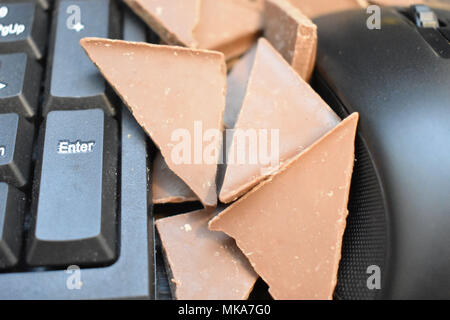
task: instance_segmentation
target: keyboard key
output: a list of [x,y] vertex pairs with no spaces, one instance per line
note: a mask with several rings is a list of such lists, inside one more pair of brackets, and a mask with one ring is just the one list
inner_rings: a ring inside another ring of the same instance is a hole
[[9,113],[7,114],[0,114],[0,181],[6,182],[17,187],[22,187],[27,184],[29,176],[32,148],[34,130],[32,125],[22,117],[14,113]]
[[47,18],[45,13],[42,8],[32,1],[27,2],[13,3],[6,3],[0,2],[0,53],[26,52],[30,56],[39,60],[43,57],[47,38]]
[[33,59],[28,58],[26,54],[22,53],[10,54],[0,55],[0,113],[17,113],[26,117],[33,117],[36,113],[40,89],[40,84],[42,72],[40,65]]
[[[50,9],[50,5],[53,0],[29,0],[26,2],[35,2],[39,4],[42,8],[42,9],[46,10]],[[3,0],[0,2],[5,3],[15,3],[19,0]]]
[[31,226],[32,230],[27,249],[27,263],[33,266],[66,266],[70,265],[91,266],[113,263],[117,257],[117,201],[116,197],[118,154],[118,129],[114,118],[106,116],[101,109],[65,111],[55,111],[48,114],[45,125],[45,130],[38,142],[43,144],[42,158],[38,159],[35,183]]
[[14,267],[18,262],[22,239],[23,218],[25,199],[24,195],[21,192],[5,183],[0,183],[0,271],[9,268]]
[[48,82],[43,112],[44,116],[52,110],[87,109],[101,108],[108,114],[113,115],[115,112],[111,98],[110,90],[108,90],[104,79],[82,49],[79,43],[82,38],[87,37],[115,38],[116,32],[110,26],[118,23],[114,8],[108,0],[84,1],[66,1],[62,0],[54,12],[55,26],[52,50],[53,54],[49,61],[51,67],[50,78]]

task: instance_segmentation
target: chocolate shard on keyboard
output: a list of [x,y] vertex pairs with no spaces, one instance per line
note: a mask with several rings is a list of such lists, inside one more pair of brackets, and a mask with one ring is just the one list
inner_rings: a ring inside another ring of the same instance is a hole
[[256,52],[256,46],[255,46],[241,58],[236,63],[231,70],[227,78],[227,93],[225,114],[224,121],[226,128],[231,129],[234,127],[239,115],[245,95],[250,74],[253,65]]
[[244,101],[235,127],[233,139],[228,152],[226,172],[220,193],[220,200],[225,203],[233,201],[279,169],[280,165],[304,150],[340,122],[339,118],[310,86],[303,80],[271,45],[267,40],[260,38]]
[[161,38],[167,44],[179,45],[191,47],[196,47],[197,43],[193,37],[193,32],[198,22],[200,10],[200,0],[124,0],[134,12],[142,18]]
[[217,203],[216,185],[215,181],[218,161],[222,144],[223,116],[225,105],[226,83],[226,68],[223,54],[210,51],[123,41],[94,38],[84,38],[80,43],[107,80],[129,108],[138,122],[149,135],[160,150],[168,166],[177,176],[181,178],[198,197],[205,207],[214,207]]
[[214,50],[223,52],[228,60],[241,55],[251,48],[263,27],[262,15],[262,11],[259,9],[252,8],[247,5],[242,4],[242,0],[201,0],[200,18],[199,22],[194,31],[194,37],[198,42],[199,48]]
[[275,299],[331,299],[337,282],[337,274],[341,253],[342,239],[346,224],[348,200],[354,161],[354,143],[359,114],[354,113],[333,129],[304,152],[291,160],[283,169],[270,179],[263,182],[241,199],[223,211],[209,223],[210,230],[222,231],[235,239],[238,246],[250,261],[254,269],[270,287],[269,291]]
[[160,152],[157,152],[153,161],[152,184],[152,202],[155,204],[178,203],[193,201],[198,201],[198,197],[193,192],[177,175],[170,170]]
[[286,60],[299,74],[305,81],[309,81],[313,71],[316,58],[317,44],[317,26],[297,8],[291,4],[288,0],[267,0],[265,7],[265,22],[264,35],[268,40],[281,54]]
[[360,9],[368,4],[366,0],[289,0],[293,5],[301,10],[303,14],[307,16],[312,19],[319,16],[331,14],[341,11],[356,9]]
[[221,232],[215,232],[208,230],[208,222],[216,213],[207,213],[202,210],[158,220],[156,226],[160,236],[166,261],[166,265],[169,272],[169,280],[173,295],[176,299],[185,300],[234,300],[247,299],[258,277],[245,257],[236,246],[235,241]]

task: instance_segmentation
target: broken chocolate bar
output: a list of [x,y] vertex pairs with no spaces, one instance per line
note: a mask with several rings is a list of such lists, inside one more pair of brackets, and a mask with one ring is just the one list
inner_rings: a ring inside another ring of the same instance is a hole
[[187,300],[236,300],[247,299],[258,277],[251,267],[248,261],[236,246],[234,240],[223,233],[208,230],[208,221],[216,214],[202,211],[197,211],[158,220],[156,226],[160,236],[169,273],[169,280],[173,295],[176,299]]
[[144,20],[162,39],[166,44],[187,46],[193,48],[200,48],[219,51],[223,52],[228,60],[241,55],[252,46],[262,28],[262,5],[246,0],[125,0],[132,10]]
[[[215,181],[218,162],[222,145],[223,116],[225,104],[226,84],[226,68],[223,54],[210,51],[123,41],[94,38],[81,39],[81,44],[91,59],[131,111],[138,122],[149,135],[160,150],[168,166],[177,176],[181,178],[198,197],[205,207],[214,207],[217,203],[216,183]],[[218,133],[203,139],[202,133]],[[207,139],[207,144],[202,146]]]
[[178,176],[169,169],[160,152],[157,152],[153,161],[152,182],[152,203],[156,204],[179,203],[193,201],[198,201],[198,197],[193,192]]
[[197,26],[200,12],[200,0],[124,0],[136,14],[142,18],[161,38],[165,43],[177,45],[181,45],[191,47],[196,47],[197,43],[193,37],[193,29]]
[[210,230],[222,231],[235,239],[238,246],[250,261],[254,269],[270,287],[269,291],[275,299],[331,299],[337,282],[337,275],[341,252],[342,239],[346,224],[347,208],[354,161],[354,143],[359,114],[354,113],[301,154],[297,156],[275,175],[262,183],[219,214],[209,224]]
[[309,81],[313,71],[316,57],[317,45],[317,26],[296,7],[292,5],[288,0],[267,0],[265,7],[265,22],[264,33],[265,37],[280,53],[286,60],[299,74],[305,81]]
[[225,54],[227,60],[240,55],[247,51],[254,43],[262,27],[262,15],[261,10],[256,10],[240,3],[243,0],[201,0],[201,6],[199,22],[194,31],[194,36],[198,43],[199,48],[221,51]]
[[258,43],[256,55],[242,108],[235,126],[234,134],[230,149],[228,150],[227,165],[224,181],[220,193],[220,201],[227,203],[235,200],[277,170],[286,161],[301,152],[339,123],[340,119],[311,87],[302,79],[273,47],[265,39],[261,38]]

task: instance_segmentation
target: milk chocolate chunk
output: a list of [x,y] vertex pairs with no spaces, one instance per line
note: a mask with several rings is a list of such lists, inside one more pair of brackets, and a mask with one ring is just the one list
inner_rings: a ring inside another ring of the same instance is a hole
[[[85,38],[80,42],[88,55],[132,112],[135,118],[159,148],[168,166],[177,176],[181,178],[198,197],[205,207],[214,207],[217,202],[216,186],[215,181],[218,161],[222,144],[223,116],[225,104],[226,84],[226,68],[223,54],[209,51],[167,46],[93,38]],[[207,132],[219,134],[206,136]]]
[[305,81],[309,81],[313,71],[316,57],[317,45],[317,26],[297,8],[291,4],[288,0],[267,0],[265,7],[265,23],[264,34],[266,38],[281,54],[286,60],[299,74]]
[[198,201],[198,197],[193,192],[177,175],[170,170],[160,152],[157,152],[153,161],[152,182],[152,202],[155,204],[178,203],[193,201]]
[[272,178],[264,182],[222,212],[209,223],[210,230],[222,231],[235,239],[238,246],[250,261],[254,269],[270,287],[269,291],[275,299],[331,299],[337,282],[337,274],[341,253],[342,239],[346,224],[348,200],[354,161],[354,143],[358,117],[356,113],[346,119],[304,152],[297,156]]
[[227,88],[226,105],[224,122],[226,128],[230,129],[234,128],[236,122],[240,112],[245,95],[250,74],[253,65],[256,52],[256,45],[251,50],[244,55],[233,67],[227,78]]
[[359,9],[367,5],[366,0],[289,0],[294,6],[300,9],[302,13],[312,19],[319,16],[336,13],[336,12],[354,9]]
[[221,51],[225,54],[227,60],[245,53],[254,43],[263,27],[262,16],[261,11],[242,4],[242,0],[201,0],[201,5],[199,22],[194,31],[194,37],[198,42],[199,48]]
[[234,300],[247,299],[258,277],[251,267],[247,259],[236,246],[235,241],[221,232],[208,231],[208,221],[216,214],[202,211],[196,211],[158,220],[156,224],[162,243],[167,265],[169,270],[169,280],[174,298],[182,300]]
[[234,129],[234,135],[228,152],[226,173],[220,193],[220,201],[227,203],[235,200],[264,179],[277,171],[280,165],[301,152],[339,123],[340,119],[310,86],[302,79],[273,47],[263,37],[259,41],[255,59],[241,111]]
[[191,47],[196,47],[197,43],[193,37],[193,32],[198,22],[200,9],[200,0],[124,0],[134,12],[142,18],[161,38],[166,44],[181,45]]
[[252,46],[262,28],[262,9],[260,4],[255,4],[248,0],[125,0],[129,5],[162,39],[164,43],[214,50],[223,52],[228,60],[241,55]]

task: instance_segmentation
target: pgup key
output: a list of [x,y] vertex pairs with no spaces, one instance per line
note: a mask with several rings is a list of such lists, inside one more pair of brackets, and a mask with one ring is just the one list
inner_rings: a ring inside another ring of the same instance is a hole
[[28,264],[34,266],[95,266],[113,263],[117,257],[118,228],[117,219],[117,202],[118,130],[114,118],[106,116],[100,108],[91,110],[65,111],[54,111],[48,114],[39,142],[42,156],[37,162],[33,199],[31,229],[27,248],[26,259]]
[[45,13],[41,6],[34,2],[24,2],[6,3],[0,2],[0,53],[26,52],[31,57],[39,60],[43,57],[45,50],[45,46],[47,38],[47,18]]

